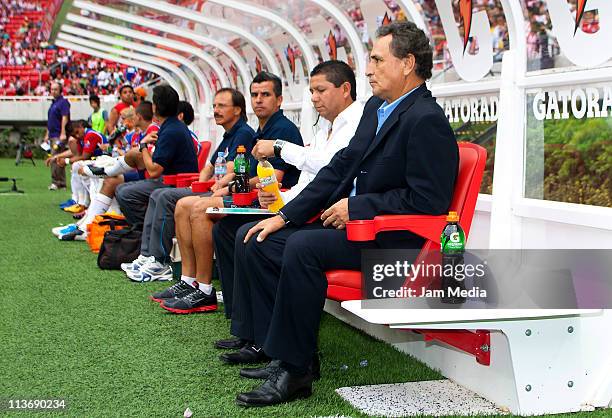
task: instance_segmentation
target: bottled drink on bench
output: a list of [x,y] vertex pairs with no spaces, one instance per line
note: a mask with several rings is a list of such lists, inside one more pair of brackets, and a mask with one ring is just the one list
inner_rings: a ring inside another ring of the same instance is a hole
[[269,193],[273,193],[277,199],[274,203],[268,206],[268,209],[272,212],[278,212],[284,205],[283,199],[281,197],[277,179],[276,178],[273,166],[265,159],[260,160],[257,167],[257,174],[259,178],[259,182],[262,186],[262,190]]
[[214,178],[216,183],[218,184],[223,177],[227,174],[227,165],[224,152],[218,152],[218,156],[215,162],[214,171]]
[[[464,232],[459,224],[459,217],[457,212],[451,211],[446,218],[447,224],[441,234],[441,246],[443,274],[441,284],[442,289],[445,290],[445,296],[441,298],[443,303],[450,303],[455,304],[464,303],[467,298],[456,295],[456,290],[461,290],[465,289],[463,279],[456,278],[454,272],[457,272],[457,266],[464,264],[465,236]],[[455,292],[449,292],[452,288]]]
[[465,248],[465,235],[463,230],[459,224],[459,217],[457,213],[458,212],[450,211],[446,218],[447,224],[441,234],[441,250],[442,254],[449,255],[458,254],[463,255]]
[[243,145],[239,145],[237,149],[237,154],[234,160],[235,186],[234,193],[247,193],[250,191],[249,178],[249,171],[250,167],[248,155],[247,157],[246,153],[246,149]]

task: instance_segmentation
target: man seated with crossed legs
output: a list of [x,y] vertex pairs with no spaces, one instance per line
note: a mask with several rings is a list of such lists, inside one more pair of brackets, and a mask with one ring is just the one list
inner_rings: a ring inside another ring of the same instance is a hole
[[[131,263],[126,263],[121,266],[130,280],[141,282],[171,279],[172,273],[169,263],[170,251],[172,247],[172,239],[175,234],[174,213],[177,202],[181,199],[188,196],[211,195],[211,192],[201,193],[194,192],[188,187],[182,188],[164,188],[155,190],[150,196],[144,222],[140,254],[138,258]],[[236,155],[236,150],[239,145],[243,145],[251,149],[254,141],[254,131],[247,125],[246,106],[244,96],[237,90],[230,88],[225,88],[218,91],[215,95],[213,106],[214,115],[216,123],[224,128],[225,132],[223,139],[200,173],[199,181],[209,181],[214,175],[214,163],[220,151],[226,156],[228,173],[213,186],[213,191],[226,185],[233,177],[233,161]],[[193,120],[193,111],[189,105],[191,111],[182,121],[189,125]],[[212,287],[203,289],[210,294]]]
[[[237,233],[235,253],[235,289],[231,331],[237,337],[253,340],[261,350],[258,358],[248,357],[260,361],[270,357],[273,361],[260,371],[268,379],[252,391],[239,394],[236,401],[241,406],[266,406],[311,396],[313,379],[319,374],[317,348],[318,330],[327,291],[326,271],[337,269],[359,270],[361,266],[361,249],[382,249],[421,248],[424,239],[405,231],[379,233],[373,242],[350,242],[344,229],[349,220],[369,219],[386,214],[421,214],[440,215],[446,213],[450,205],[458,169],[459,151],[453,132],[443,111],[426,87],[425,80],[431,77],[432,49],[426,35],[413,22],[395,22],[378,29],[366,72],[374,95],[366,104],[363,115],[354,137],[346,148],[340,151],[306,188],[274,217],[242,226]],[[322,212],[317,222],[307,222]]]
[[[233,203],[228,186],[215,192],[212,197],[187,197],[180,200],[175,211],[176,232],[181,254],[182,268],[181,280],[171,287],[153,295],[153,299],[161,302],[161,307],[173,313],[185,313],[208,312],[217,308],[217,300],[211,284],[213,259],[212,232],[215,216],[205,214],[208,207],[229,207]],[[250,87],[252,106],[259,122],[256,138],[282,138],[290,143],[302,146],[303,142],[298,129],[290,120],[286,118],[280,108],[282,101],[282,84],[278,76],[262,71],[253,80]],[[281,158],[274,158],[269,161],[275,169],[276,178],[291,187],[296,184],[300,171],[287,164]],[[256,168],[257,162],[251,155],[250,160],[250,184],[253,189],[258,182]],[[244,223],[255,218],[241,215],[237,217]]]

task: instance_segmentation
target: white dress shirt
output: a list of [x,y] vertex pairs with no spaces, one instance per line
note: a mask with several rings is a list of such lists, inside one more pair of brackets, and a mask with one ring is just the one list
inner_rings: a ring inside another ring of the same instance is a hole
[[[324,118],[320,118],[318,130],[309,146],[304,147],[288,142],[284,144],[281,154],[283,160],[301,170],[300,176],[296,185],[286,192],[281,193],[285,205],[296,196],[315,178],[320,169],[327,165],[336,153],[347,146],[349,142],[353,137],[363,112],[363,105],[359,101],[355,101],[338,115],[332,124]],[[331,126],[331,134],[328,133]]]

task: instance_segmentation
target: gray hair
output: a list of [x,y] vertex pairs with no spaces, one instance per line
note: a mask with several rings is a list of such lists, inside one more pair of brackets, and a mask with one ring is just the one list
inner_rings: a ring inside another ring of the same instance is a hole
[[431,45],[425,33],[412,22],[404,21],[400,22],[394,22],[379,28],[376,33],[376,37],[379,38],[389,35],[393,36],[390,45],[390,52],[396,57],[402,59],[412,55],[415,57],[415,73],[424,80],[431,78],[433,65],[433,54]]

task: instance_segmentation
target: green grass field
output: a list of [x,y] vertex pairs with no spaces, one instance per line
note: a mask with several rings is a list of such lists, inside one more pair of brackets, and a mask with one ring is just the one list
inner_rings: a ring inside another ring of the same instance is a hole
[[[50,232],[50,228],[71,221],[70,216],[58,210],[57,204],[69,197],[69,192],[48,192],[49,172],[39,161],[36,168],[24,164],[16,169],[12,160],[0,160],[0,176],[16,176],[24,179],[18,183],[27,193],[22,196],[14,195],[0,196],[1,231],[0,244],[0,267],[2,271],[0,330],[2,342],[0,394],[1,398],[38,399],[64,398],[68,400],[68,414],[76,416],[181,416],[187,406],[194,412],[194,416],[266,416],[361,415],[333,392],[335,388],[343,386],[438,378],[438,374],[415,362],[386,345],[375,341],[330,316],[325,317],[321,333],[324,377],[316,384],[314,397],[279,407],[245,410],[236,406],[234,400],[237,393],[252,388],[256,382],[238,378],[239,367],[224,366],[217,358],[220,352],[211,346],[214,340],[228,336],[229,323],[221,312],[186,316],[176,316],[165,312],[147,298],[150,293],[168,285],[161,283],[142,284],[130,282],[121,271],[100,271],[95,264],[96,258],[83,242],[60,242]],[[363,368],[358,363],[367,358],[369,365]],[[350,367],[345,371],[339,369],[344,363]]]
[[[22,178],[18,185],[26,191],[26,195],[0,195],[0,269],[1,273],[0,350],[0,399],[67,399],[66,415],[82,417],[180,417],[188,406],[194,413],[194,417],[284,416],[288,417],[342,415],[358,417],[363,415],[335,394],[334,389],[342,386],[438,379],[440,375],[381,342],[376,341],[326,314],[321,327],[320,344],[323,359],[321,380],[315,384],[315,394],[309,399],[270,408],[245,410],[236,406],[234,400],[237,393],[253,388],[258,383],[238,377],[238,366],[224,366],[218,359],[219,352],[211,346],[214,340],[228,336],[229,324],[222,312],[184,316],[168,314],[147,298],[150,293],[167,285],[162,283],[133,284],[120,271],[101,271],[95,265],[95,257],[83,242],[60,242],[49,232],[52,227],[72,221],[68,215],[58,210],[57,204],[69,197],[69,192],[48,192],[49,172],[40,161],[36,168],[25,164],[16,169],[13,160],[0,160],[0,176],[13,176]],[[602,411],[594,414],[576,414],[587,416],[611,416]],[[368,359],[368,367],[358,367],[361,359]],[[30,415],[38,417],[47,415],[36,412]],[[26,416],[23,411],[10,416]],[[349,365],[348,370],[340,370],[343,364]],[[8,183],[0,183],[0,188],[8,187]]]

